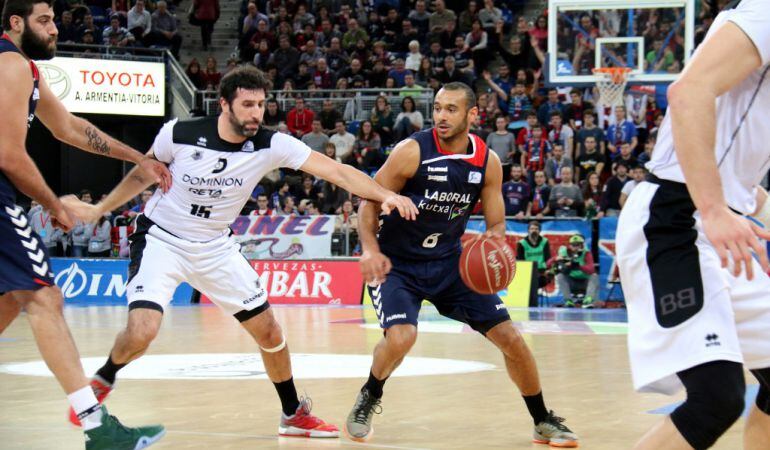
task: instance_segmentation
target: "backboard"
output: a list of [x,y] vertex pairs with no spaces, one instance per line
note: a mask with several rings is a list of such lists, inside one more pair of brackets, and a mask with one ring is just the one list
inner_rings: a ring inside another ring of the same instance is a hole
[[545,66],[546,81],[548,85],[563,86],[584,86],[597,82],[597,76],[593,74],[592,69],[602,67],[627,67],[632,69],[627,80],[630,85],[639,84],[669,83],[675,80],[692,54],[694,41],[695,11],[694,0],[549,0],[548,19],[548,51]]

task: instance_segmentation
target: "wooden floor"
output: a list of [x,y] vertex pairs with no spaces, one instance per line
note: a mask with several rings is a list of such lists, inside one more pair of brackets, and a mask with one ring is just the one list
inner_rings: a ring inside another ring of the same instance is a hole
[[[499,352],[483,338],[460,325],[443,320],[429,307],[422,313],[420,339],[402,367],[386,384],[382,415],[375,417],[375,437],[365,445],[342,438],[327,441],[277,438],[279,403],[273,387],[261,371],[255,345],[235,321],[214,307],[172,307],[166,313],[164,327],[147,356],[127,367],[106,405],[128,425],[164,423],[169,433],[154,449],[350,448],[391,449],[546,449],[530,442],[532,422],[513,384],[508,380]],[[581,448],[594,450],[630,448],[634,441],[663,416],[648,413],[682,399],[636,393],[632,390],[626,348],[625,325],[608,311],[585,314],[568,312],[511,310],[513,318],[521,328],[538,361],[548,407],[556,410],[581,437]],[[343,308],[275,307],[293,353],[298,389],[312,397],[316,414],[341,426],[368,372],[372,350],[381,335],[370,308]],[[35,344],[26,321],[22,316],[0,337],[0,449],[83,449],[82,435],[65,421],[66,400],[53,378],[43,375]],[[65,312],[81,352],[89,375],[106,357],[116,334],[126,321],[127,309],[122,307],[68,307]],[[717,444],[717,449],[741,449],[742,420]]]

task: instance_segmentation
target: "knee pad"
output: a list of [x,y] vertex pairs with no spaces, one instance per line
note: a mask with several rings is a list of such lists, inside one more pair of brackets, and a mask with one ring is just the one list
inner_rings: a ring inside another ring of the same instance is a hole
[[756,369],[751,371],[760,383],[759,391],[756,400],[756,404],[759,410],[766,414],[770,415],[770,368],[765,368],[763,369]]
[[276,353],[282,350],[286,347],[286,342],[285,335],[282,334],[282,340],[280,344],[272,348],[265,348],[260,346],[261,350],[267,353]]
[[672,421],[687,442],[697,450],[710,448],[717,440],[743,413],[745,405],[745,383],[742,364],[726,361],[716,361],[694,367],[677,374],[687,390],[687,400],[671,414]]

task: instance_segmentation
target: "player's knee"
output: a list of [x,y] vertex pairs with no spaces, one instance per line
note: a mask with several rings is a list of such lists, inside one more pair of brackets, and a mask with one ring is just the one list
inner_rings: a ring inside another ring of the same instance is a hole
[[701,366],[689,370],[694,372],[682,379],[687,389],[687,400],[671,414],[671,419],[684,438],[695,449],[708,448],[739,419],[745,408],[745,382],[743,378],[742,366],[737,363],[720,361],[705,365],[705,369],[698,370]]
[[25,304],[28,313],[33,315],[42,313],[46,314],[63,315],[63,310],[64,300],[61,291],[58,287],[45,287],[34,292],[32,296],[28,298]]
[[412,325],[395,325],[387,329],[386,340],[390,348],[397,353],[406,354],[416,342],[417,334],[417,329]]
[[264,349],[271,349],[280,346],[284,341],[284,335],[279,323],[275,320],[271,320],[261,332],[257,340],[259,346]]
[[138,350],[147,348],[157,335],[159,330],[159,324],[144,322],[146,323],[130,323],[127,329],[127,334],[129,341],[134,349]]

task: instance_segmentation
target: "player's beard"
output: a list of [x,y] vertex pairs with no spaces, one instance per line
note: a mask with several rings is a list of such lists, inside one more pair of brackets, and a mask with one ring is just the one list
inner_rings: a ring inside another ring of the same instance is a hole
[[443,141],[452,141],[457,138],[461,134],[467,132],[468,128],[468,120],[466,116],[461,123],[457,126],[451,126],[451,124],[447,135],[443,136],[439,135]]
[[[252,122],[240,121],[234,114],[230,114],[230,123],[234,132],[239,135],[243,136],[247,138],[254,137],[259,130],[259,121],[255,122],[257,123]],[[256,127],[252,128],[247,128],[248,125],[255,125],[256,123]]]
[[21,49],[27,57],[33,60],[50,60],[55,56],[56,48],[56,39],[55,37],[44,39],[34,33],[26,22],[21,38]]

